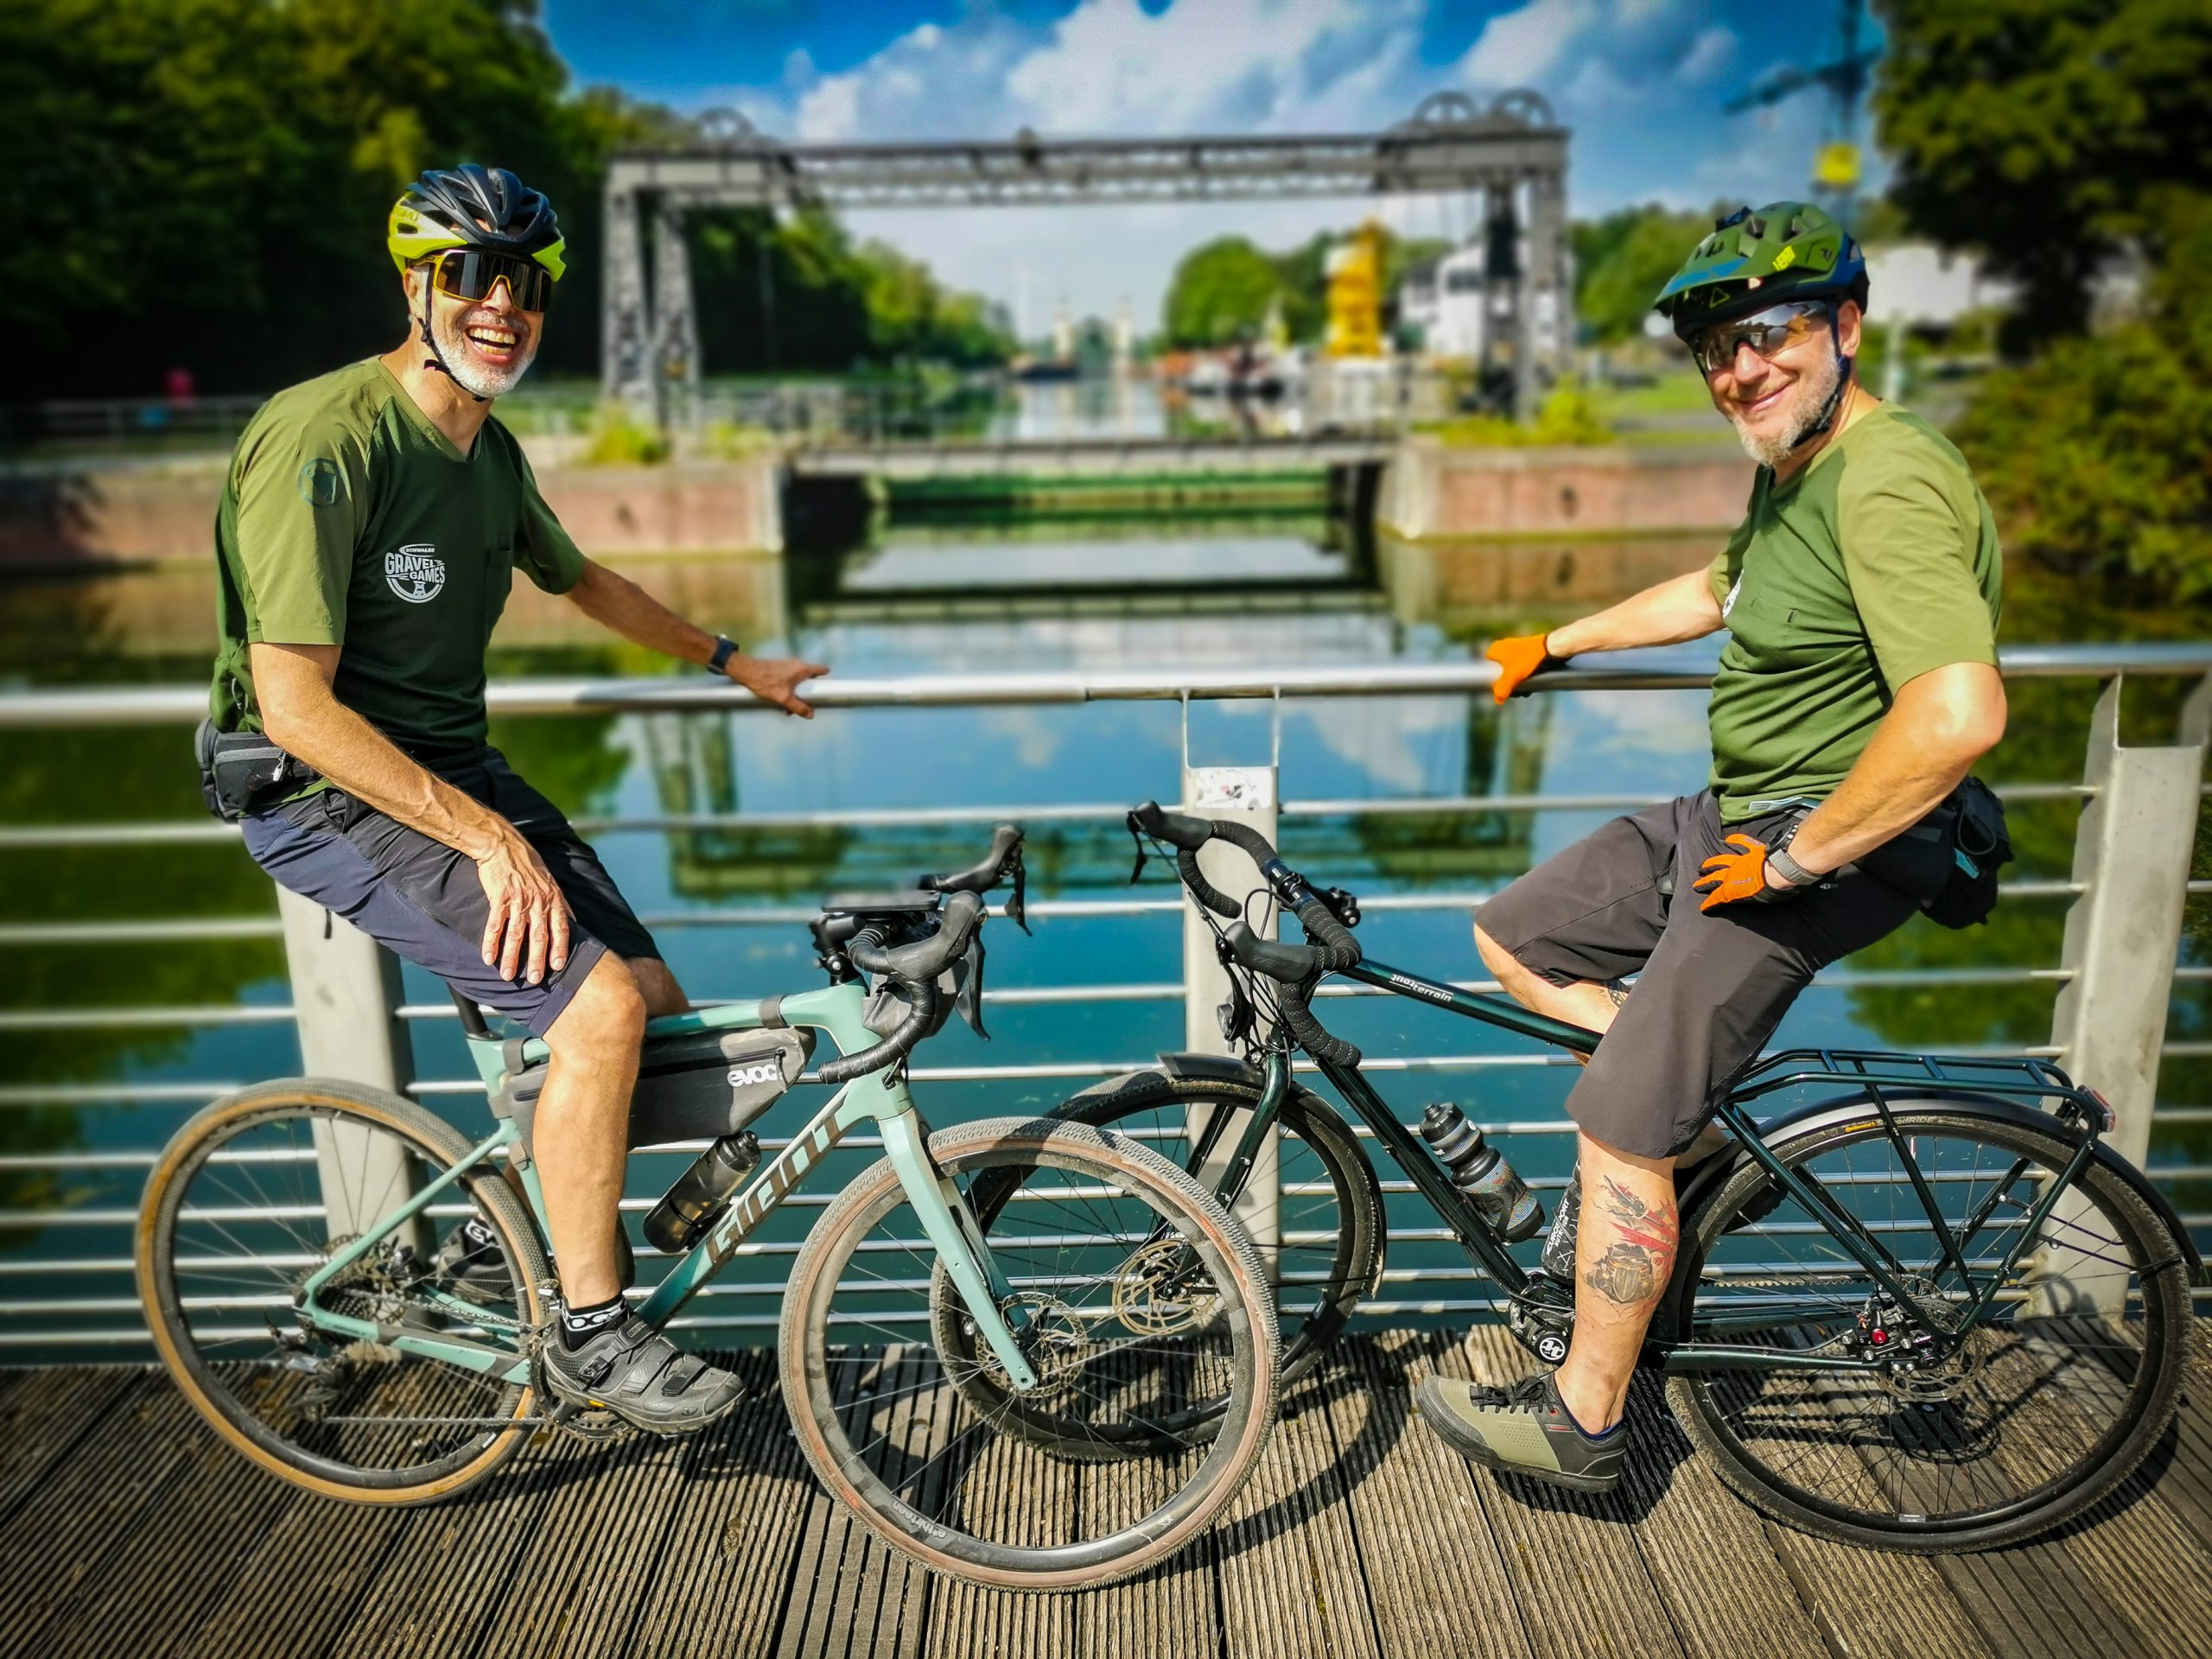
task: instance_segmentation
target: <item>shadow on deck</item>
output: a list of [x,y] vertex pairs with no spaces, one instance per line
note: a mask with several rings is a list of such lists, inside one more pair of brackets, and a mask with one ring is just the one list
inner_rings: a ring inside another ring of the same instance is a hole
[[692,1443],[543,1441],[463,1498],[430,1509],[379,1512],[333,1503],[283,1487],[215,1441],[158,1372],[120,1368],[0,1372],[0,1555],[9,1580],[0,1654],[397,1655],[924,1655],[1204,1656],[2107,1656],[2212,1653],[2212,1416],[2201,1361],[2177,1428],[2148,1465],[2082,1523],[2025,1548],[1969,1557],[1920,1558],[1861,1553],[1774,1526],[1729,1495],[1647,1389],[1636,1408],[1640,1444],[1622,1491],[1600,1500],[1508,1486],[1467,1467],[1409,1420],[1409,1388],[1428,1366],[1500,1382],[1527,1369],[1503,1332],[1486,1327],[1461,1338],[1402,1332],[1348,1342],[1335,1364],[1295,1392],[1259,1471],[1222,1525],[1198,1547],[1139,1580],[1073,1598],[1008,1597],[931,1577],[885,1549],[816,1491],[772,1393],[764,1356],[746,1361],[763,1397]]

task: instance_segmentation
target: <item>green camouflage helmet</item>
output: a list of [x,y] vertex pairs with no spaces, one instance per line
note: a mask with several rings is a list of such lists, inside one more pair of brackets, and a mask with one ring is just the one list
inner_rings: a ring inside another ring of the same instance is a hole
[[1747,207],[1717,220],[1713,232],[1700,241],[1653,302],[1653,308],[1672,321],[1676,334],[1686,339],[1703,326],[1789,299],[1813,297],[1854,300],[1864,311],[1869,294],[1866,263],[1859,245],[1830,214],[1809,203],[1783,200],[1755,210]]

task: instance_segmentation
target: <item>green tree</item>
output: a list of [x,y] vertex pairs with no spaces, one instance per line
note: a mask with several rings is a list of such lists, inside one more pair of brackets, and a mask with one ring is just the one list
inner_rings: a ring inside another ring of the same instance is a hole
[[1164,303],[1163,327],[1170,344],[1179,346],[1205,346],[1228,343],[1261,328],[1271,302],[1287,294],[1277,264],[1246,238],[1232,235],[1208,242],[1185,254],[1175,268]]
[[2194,203],[2173,226],[2166,268],[2152,287],[2145,316],[2104,334],[2058,341],[2034,364],[1995,371],[1980,388],[1957,432],[2004,532],[2007,551],[2062,569],[2094,574],[2130,583],[2140,598],[2202,601],[2212,591],[2212,321],[2202,309],[2201,272],[2212,257],[2212,196]]
[[1637,334],[1643,327],[1654,297],[1681,265],[1688,252],[1712,227],[1712,217],[1675,213],[1653,204],[1623,209],[1593,221],[1578,221],[1571,226],[1570,239],[1576,263],[1575,296],[1579,321],[1599,340],[1612,340]]
[[2138,245],[2155,260],[2164,255],[2181,199],[2212,186],[2212,9],[2190,0],[1881,0],[1887,43],[1873,98],[1881,144],[1896,166],[1891,192],[1918,231],[1947,245],[1978,248],[2023,285],[2023,299],[2005,340],[2015,353],[2085,327],[2092,275],[2117,249]]
[[[424,166],[472,159],[511,166],[551,194],[579,251],[596,247],[599,190],[608,149],[666,129],[665,112],[639,111],[609,92],[574,98],[529,0],[326,0],[312,7],[271,0],[18,0],[0,9],[0,175],[8,177],[10,234],[0,250],[0,321],[15,340],[17,397],[155,391],[167,367],[189,366],[205,391],[261,391],[391,346],[403,326],[397,282],[380,248],[385,217],[400,188]],[[595,360],[597,262],[588,255],[574,264],[545,345],[549,366],[585,366]]]

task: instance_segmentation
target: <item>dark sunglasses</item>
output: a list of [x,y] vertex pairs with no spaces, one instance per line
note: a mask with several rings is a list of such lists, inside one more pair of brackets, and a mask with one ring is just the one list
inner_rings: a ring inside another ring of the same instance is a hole
[[1699,368],[1707,375],[1733,365],[1738,349],[1746,345],[1762,359],[1770,360],[1783,350],[1809,336],[1816,321],[1831,315],[1831,308],[1826,301],[1807,300],[1781,303],[1750,315],[1694,333],[1686,342]]
[[543,267],[525,257],[504,253],[471,250],[450,250],[435,257],[433,264],[433,282],[438,292],[469,303],[486,299],[495,286],[504,281],[515,308],[526,312],[544,311],[553,293],[554,279]]

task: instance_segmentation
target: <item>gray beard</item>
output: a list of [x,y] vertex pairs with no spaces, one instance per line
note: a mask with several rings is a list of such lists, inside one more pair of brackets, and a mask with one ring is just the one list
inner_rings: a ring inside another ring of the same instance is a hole
[[1815,423],[1840,383],[1844,369],[1840,360],[1831,354],[1818,369],[1802,377],[1791,395],[1793,400],[1783,427],[1770,437],[1755,436],[1732,411],[1728,416],[1744,450],[1758,465],[1773,469],[1787,458]]
[[529,339],[519,361],[505,372],[494,374],[476,365],[468,355],[468,345],[461,329],[468,314],[466,310],[454,314],[452,321],[433,312],[432,332],[439,353],[455,384],[473,396],[489,401],[512,391],[534,360],[538,341],[534,333]]

